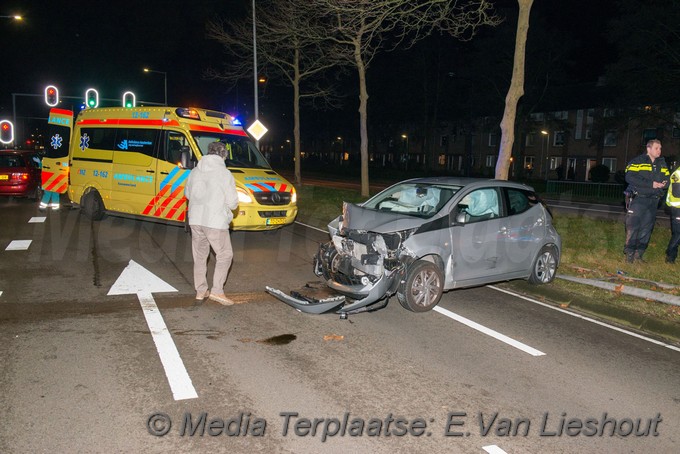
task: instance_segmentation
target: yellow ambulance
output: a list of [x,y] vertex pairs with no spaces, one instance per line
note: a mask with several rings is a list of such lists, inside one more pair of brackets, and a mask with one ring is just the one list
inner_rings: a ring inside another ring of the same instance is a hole
[[50,132],[47,156],[63,156],[68,149],[68,192],[70,200],[81,207],[82,213],[95,220],[100,220],[106,213],[126,215],[172,223],[185,223],[187,202],[184,196],[184,185],[190,171],[207,151],[209,143],[217,141],[224,143],[229,154],[225,163],[235,178],[239,201],[231,227],[234,230],[271,230],[293,223],[297,214],[296,191],[292,184],[275,172],[240,125],[230,115],[220,112],[195,108],[155,107],[111,108],[84,108],[73,121],[71,110],[51,109],[49,118]]

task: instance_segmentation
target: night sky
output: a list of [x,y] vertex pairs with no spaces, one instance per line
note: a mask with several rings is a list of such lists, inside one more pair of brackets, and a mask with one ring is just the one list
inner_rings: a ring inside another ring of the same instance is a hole
[[[83,97],[86,88],[97,88],[102,98],[120,99],[124,91],[130,90],[136,93],[138,101],[163,102],[163,74],[143,73],[144,67],[167,72],[169,105],[192,105],[232,112],[240,108],[245,111],[252,109],[252,84],[240,93],[234,91],[227,93],[226,87],[215,81],[205,81],[203,74],[208,66],[220,67],[225,56],[219,44],[205,37],[205,26],[208,19],[242,17],[250,23],[250,0],[180,0],[92,1],[88,2],[60,0],[11,0],[3,2],[1,15],[20,14],[25,17],[23,23],[1,18],[0,37],[4,49],[0,83],[0,118],[9,118],[12,113],[12,93],[41,94],[48,83],[58,85],[62,96]],[[577,71],[584,79],[595,78],[603,71],[607,47],[602,34],[612,0],[572,0],[565,2],[535,0],[531,20],[542,20],[566,34],[579,37],[583,43],[574,56]],[[45,106],[41,98],[17,98],[17,111],[24,116],[40,115]],[[347,110],[356,113],[356,96],[348,95]],[[517,7],[514,1],[502,0],[497,3]],[[380,67],[374,67],[374,78],[380,79]],[[514,28],[514,22],[503,24]]]

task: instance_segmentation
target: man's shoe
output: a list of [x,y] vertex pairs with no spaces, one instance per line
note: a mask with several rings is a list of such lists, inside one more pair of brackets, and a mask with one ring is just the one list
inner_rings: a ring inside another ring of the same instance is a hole
[[647,261],[643,259],[642,253],[636,252],[634,258],[634,260],[642,263],[647,263]]
[[210,293],[209,290],[204,291],[206,292],[197,292],[196,299],[197,301],[201,301],[208,297],[209,297]]
[[60,209],[60,205],[57,203],[51,203],[50,206],[52,210],[58,210]]
[[634,263],[635,259],[635,257],[633,253],[627,253],[626,256],[626,262],[629,263]]
[[675,259],[669,258],[671,257],[666,257],[665,260],[666,263],[671,264],[675,264]]
[[234,302],[223,294],[212,294],[212,292],[209,296],[209,299],[218,302],[223,305],[228,306],[230,306],[234,304]]

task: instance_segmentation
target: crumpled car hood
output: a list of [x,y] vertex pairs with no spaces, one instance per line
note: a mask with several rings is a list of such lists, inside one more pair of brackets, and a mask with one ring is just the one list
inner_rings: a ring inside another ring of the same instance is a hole
[[382,212],[364,208],[358,205],[344,202],[342,220],[339,226],[342,230],[361,230],[379,233],[390,233],[420,227],[425,221],[423,219],[398,213]]

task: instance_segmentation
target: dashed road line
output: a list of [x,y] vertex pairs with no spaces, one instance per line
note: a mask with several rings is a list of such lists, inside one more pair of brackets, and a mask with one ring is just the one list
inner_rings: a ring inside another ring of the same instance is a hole
[[446,309],[436,306],[433,310],[442,314],[471,328],[481,332],[533,356],[544,356],[545,353],[511,338],[507,336],[473,321],[452,312]]
[[18,250],[27,250],[31,244],[32,240],[14,240],[9,243],[5,250],[7,251]]

